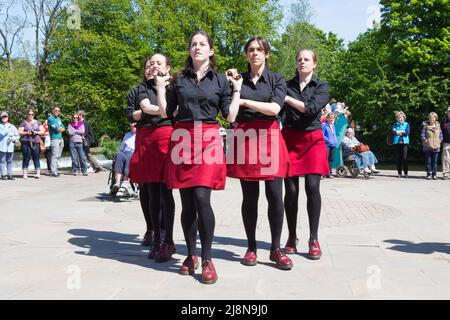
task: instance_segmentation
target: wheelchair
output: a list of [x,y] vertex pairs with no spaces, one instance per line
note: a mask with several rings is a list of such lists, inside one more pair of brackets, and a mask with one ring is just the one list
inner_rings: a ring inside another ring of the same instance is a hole
[[[370,177],[370,174],[360,170],[357,165],[356,158],[356,153],[352,151],[349,155],[345,156],[343,156],[343,164],[339,166],[336,168],[336,172],[337,176],[342,178],[347,177],[348,173],[353,178],[355,178],[359,176],[359,174],[363,174],[364,178],[367,179]],[[341,151],[343,152],[342,148]]]
[[118,189],[114,188],[115,185],[117,181],[116,180],[114,168],[115,166],[116,158],[114,158],[112,162],[112,166],[110,172],[108,176],[108,180],[107,184],[109,185],[109,195],[115,198],[139,198],[139,184],[135,183],[129,183],[129,188],[126,186],[122,186]]

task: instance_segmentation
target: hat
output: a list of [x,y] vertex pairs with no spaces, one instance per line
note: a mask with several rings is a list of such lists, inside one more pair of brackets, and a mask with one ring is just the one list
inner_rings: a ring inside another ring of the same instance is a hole
[[8,113],[6,111],[2,111],[4,112],[1,112],[0,117],[7,116],[8,116]]
[[448,113],[450,110],[450,105],[447,110]]
[[352,132],[353,133],[354,132],[353,128],[347,128],[346,130],[346,134],[348,132]]

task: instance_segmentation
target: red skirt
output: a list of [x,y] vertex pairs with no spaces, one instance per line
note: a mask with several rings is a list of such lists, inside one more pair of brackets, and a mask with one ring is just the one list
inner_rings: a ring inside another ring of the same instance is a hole
[[164,182],[164,169],[169,147],[171,134],[173,130],[172,126],[162,126],[160,127],[149,127],[137,128],[135,144],[135,150],[129,164],[129,176],[132,183],[141,183]]
[[285,140],[287,148],[289,152],[290,165],[289,170],[289,177],[301,176],[308,174],[315,174],[326,175],[330,173],[327,157],[327,153],[322,130],[318,129],[313,131],[302,131],[284,127],[282,131],[282,134]]
[[276,177],[286,178],[289,166],[288,157],[288,152],[277,121],[257,120],[240,122],[234,130],[232,139],[227,154],[227,176],[230,177],[248,181],[253,181],[272,180]]
[[178,122],[174,127],[169,150],[169,155],[167,158],[165,180],[169,189],[180,189],[199,186],[212,188],[214,190],[222,190],[225,188],[226,174],[226,169],[222,141],[219,135],[219,124],[194,123],[188,123]]

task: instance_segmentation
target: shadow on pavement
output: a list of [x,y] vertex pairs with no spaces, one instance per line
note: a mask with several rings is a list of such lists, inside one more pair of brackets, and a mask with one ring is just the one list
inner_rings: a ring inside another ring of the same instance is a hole
[[[158,263],[146,258],[150,247],[145,247],[141,245],[137,234],[129,234],[107,231],[101,231],[85,229],[72,229],[67,232],[74,236],[68,240],[69,243],[85,250],[75,251],[76,254],[99,257],[105,259],[114,260],[125,263],[137,265],[147,268],[163,271],[172,272],[178,272],[178,266],[174,265],[180,260],[173,258],[165,263]],[[177,245],[177,251],[183,248],[185,251],[185,246]]]
[[81,199],[78,201],[83,201],[104,202],[116,202],[114,203],[121,202],[130,202],[135,200],[139,200],[136,196],[118,197],[113,196],[108,193],[98,193],[97,196]]
[[[85,250],[75,251],[76,254],[98,257],[136,265],[157,270],[178,273],[180,266],[187,254],[187,248],[185,244],[176,244],[178,254],[183,255],[182,260],[172,257],[172,259],[164,263],[158,263],[147,258],[150,247],[145,247],[141,245],[137,234],[127,234],[109,231],[101,231],[85,229],[72,229],[67,232],[74,236],[68,240],[69,243]],[[215,248],[214,243],[228,244],[239,246],[247,246],[247,241],[242,239],[236,239],[224,237],[214,237],[212,249],[212,259],[221,259],[231,261],[240,261],[241,257],[234,252],[222,249]],[[201,251],[201,246],[198,239],[197,244],[197,254],[200,255]],[[259,242],[260,247],[266,246],[270,247],[269,243]]]
[[431,242],[415,243],[408,241],[399,240],[393,239],[383,241],[387,243],[394,244],[395,245],[386,249],[389,249],[409,253],[427,254],[431,254],[437,252],[448,254],[450,254],[450,243],[435,243]]

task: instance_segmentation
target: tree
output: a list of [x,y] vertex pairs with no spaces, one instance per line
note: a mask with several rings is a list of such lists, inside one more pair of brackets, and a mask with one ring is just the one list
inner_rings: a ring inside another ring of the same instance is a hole
[[86,0],[79,2],[81,14],[81,27],[78,31],[67,28],[64,23],[64,16],[59,19],[54,34],[49,44],[48,71],[49,93],[53,99],[61,104],[66,113],[82,107],[87,111],[100,135],[106,133],[113,136],[121,136],[127,127],[124,111],[126,95],[130,88],[138,83],[142,75],[144,58],[155,52],[167,53],[174,61],[173,70],[180,70],[187,55],[187,41],[190,34],[199,29],[209,32],[215,40],[215,52],[218,62],[218,70],[223,72],[226,68],[237,65],[242,70],[245,65],[242,49],[244,42],[255,33],[270,38],[276,36],[275,30],[281,17],[276,5],[278,1],[222,0],[196,0],[192,1],[144,0]]
[[1,39],[0,44],[0,48],[2,52],[6,57],[6,62],[10,71],[14,70],[12,52],[14,44],[17,39],[21,34],[23,28],[25,28],[27,21],[27,17],[21,17],[16,15],[12,15],[11,11],[16,4],[16,0],[10,0],[5,6],[4,1],[0,1],[0,9],[1,7],[0,15],[1,19],[0,32]]
[[203,30],[209,33],[215,41],[215,52],[219,71],[231,67],[246,68],[245,58],[242,51],[245,41],[255,35],[263,36],[271,40],[276,38],[276,30],[281,19],[281,13],[279,9],[278,0],[181,0],[177,1],[165,0],[154,1],[144,0],[138,0],[142,9],[143,18],[152,16],[151,23],[147,24],[146,33],[151,35],[150,43],[156,51],[161,51],[169,53],[175,62],[175,68],[181,68],[187,55],[187,41],[190,35],[196,31]]
[[35,32],[35,63],[37,86],[45,96],[47,89],[46,79],[47,77],[47,67],[49,51],[49,42],[55,31],[57,22],[60,21],[65,9],[64,3],[68,1],[62,0],[26,0],[27,4],[32,11],[34,16],[34,20],[32,24]]
[[363,129],[364,138],[376,151],[381,158],[388,158],[392,157],[392,151],[384,143],[386,134],[394,120],[394,112],[400,110],[405,112],[411,127],[411,154],[421,158],[420,127],[422,121],[426,119],[428,113],[432,111],[442,112],[448,100],[449,80],[438,76],[423,76],[415,70],[404,72],[394,65],[391,59],[392,47],[384,39],[382,31],[378,29],[373,29],[361,34],[354,42],[350,43],[344,58],[341,81],[335,86],[339,88],[339,97],[349,105],[354,118]]
[[408,72],[414,70],[419,71],[422,75],[427,76],[436,75],[448,77],[450,74],[450,9],[450,0],[381,0],[382,10],[381,31],[384,37],[392,47],[391,54],[392,64],[404,71]]
[[[318,66],[315,73],[321,78],[332,83],[337,84],[341,69],[340,65],[345,51],[343,44],[343,40],[338,38],[335,34],[331,33],[326,34],[322,31],[309,23],[299,22],[286,27],[286,31],[282,36],[282,40],[276,51],[276,56],[274,60],[274,69],[281,73],[288,79],[294,76],[296,68],[296,54],[299,49],[311,49],[315,52],[318,59]],[[334,97],[336,90],[332,86],[332,94]]]

